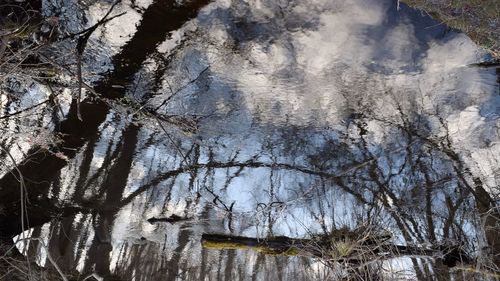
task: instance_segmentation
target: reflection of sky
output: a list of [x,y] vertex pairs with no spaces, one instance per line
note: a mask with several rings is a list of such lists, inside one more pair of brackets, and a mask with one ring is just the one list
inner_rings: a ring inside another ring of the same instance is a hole
[[[494,71],[463,67],[480,59],[482,52],[464,35],[446,32],[440,27],[431,27],[434,22],[401,12],[396,13],[389,1],[353,1],[303,1],[280,7],[277,1],[216,1],[203,10],[198,18],[176,33],[161,47],[161,51],[175,58],[163,78],[161,94],[154,97],[150,105],[159,105],[171,92],[167,87],[182,89],[163,110],[166,114],[201,115],[198,134],[190,136],[169,128],[176,145],[163,135],[152,136],[155,128],[141,128],[139,142],[124,196],[128,196],[164,170],[173,170],[184,164],[177,150],[187,151],[193,143],[201,143],[199,163],[208,163],[210,148],[216,161],[227,162],[237,153],[236,162],[243,162],[255,155],[262,155],[258,161],[285,163],[301,167],[311,164],[307,157],[318,153],[329,141],[360,137],[350,117],[354,111],[367,111],[378,117],[393,121],[398,119],[397,105],[408,112],[416,108],[424,115],[440,114],[449,124],[451,137],[475,172],[485,178],[485,184],[494,185],[500,154],[498,135],[498,106],[488,111],[488,117],[482,116],[479,109],[491,99],[496,87]],[[205,205],[211,205],[214,198],[204,187],[212,189],[227,206],[234,202],[234,233],[255,236],[267,236],[267,211],[278,215],[273,227],[273,234],[300,237],[322,230],[313,215],[319,214],[319,200],[327,210],[324,218],[329,228],[335,219],[337,226],[353,224],[356,205],[351,196],[332,188],[323,194],[315,194],[317,177],[294,171],[273,170],[273,178],[269,168],[246,168],[221,191],[230,177],[238,168],[209,170],[199,169],[194,190],[188,190],[191,173],[187,172],[151,188],[122,209],[116,217],[113,229],[113,261],[118,262],[119,251],[124,244],[137,244],[142,237],[163,247],[155,247],[168,258],[173,257],[181,227],[190,228],[193,232],[191,252],[201,253],[198,235],[207,230],[228,231],[228,219],[221,205],[210,207],[210,218],[208,222],[198,219]],[[373,119],[367,123],[369,150],[377,155],[390,152],[393,159],[380,158],[380,167],[386,173],[402,164],[404,154],[396,150],[384,150],[389,142],[397,142],[399,136],[392,136],[393,130]],[[113,52],[130,37],[139,18],[137,11],[118,19],[101,34]],[[115,146],[125,125],[111,114],[101,129],[101,138],[96,145],[92,168],[97,169],[101,166],[110,142]],[[153,225],[145,222],[146,218],[186,214],[195,218],[191,226],[163,224]],[[62,191],[74,190],[74,181],[67,175],[76,174],[77,167],[69,166],[64,171]],[[202,194],[201,203],[187,210],[186,198],[194,199],[198,190]],[[431,130],[437,135],[444,133],[436,118],[429,118]],[[332,171],[339,172],[351,160],[338,158]],[[209,71],[187,87],[182,87],[208,65]],[[267,206],[274,201],[284,202],[286,207],[258,208],[260,202]],[[105,11],[98,6],[89,10],[94,21]],[[170,53],[183,37],[190,43],[174,53]],[[162,199],[168,191],[171,197],[163,210]],[[404,187],[403,179],[396,178],[394,185]],[[408,261],[399,261],[395,268],[404,268]],[[353,159],[360,153],[352,147]],[[252,262],[256,256],[244,256]],[[270,195],[271,184],[275,194]]]
[[[170,80],[168,86],[181,87],[209,64],[209,75],[200,77],[196,83],[182,89],[167,107],[165,111],[180,114],[209,115],[201,123],[199,136],[213,140],[215,144],[224,144],[223,149],[215,145],[216,157],[220,162],[226,160],[236,151],[240,151],[239,161],[259,153],[265,140],[269,140],[275,147],[270,157],[278,162],[304,164],[301,153],[315,150],[322,144],[320,137],[311,139],[311,132],[323,129],[328,137],[328,128],[341,128],[347,121],[349,107],[356,101],[362,104],[362,108],[380,110],[380,116],[389,119],[397,115],[395,99],[408,109],[412,100],[417,100],[428,113],[437,108],[446,116],[488,99],[493,89],[487,79],[493,80],[493,73],[462,67],[478,60],[480,53],[471,41],[463,35],[449,35],[445,41],[439,41],[437,37],[426,42],[414,32],[425,32],[421,22],[414,23],[403,13],[394,15],[386,4],[376,4],[371,1],[352,1],[328,6],[321,2],[302,1],[289,8],[283,18],[276,17],[277,3],[245,6],[235,1],[227,10],[227,3],[216,2],[202,12],[197,23],[204,35],[197,38],[178,55],[178,61],[165,79]],[[319,212],[303,194],[314,181],[313,177],[294,172],[275,172],[276,199],[270,199],[270,170],[266,168],[244,169],[240,176],[232,180],[225,191],[218,190],[225,185],[227,173],[225,169],[216,170],[211,185],[227,205],[235,202],[235,225],[247,236],[266,236],[266,212],[281,212],[273,227],[273,234],[300,237],[321,229],[310,214]],[[350,198],[339,193],[327,198],[316,196],[312,198],[328,201],[335,211],[326,215],[327,224],[335,217],[336,224],[352,224],[354,220]],[[171,203],[162,215],[182,214],[189,177],[187,173],[174,181]],[[373,153],[387,141],[388,130],[376,122],[370,122]],[[296,142],[289,152],[285,150],[291,133],[280,133],[280,127],[305,128],[302,142]],[[298,21],[314,18],[315,26],[287,30],[288,21],[298,16]],[[287,202],[285,210],[257,209],[258,204],[277,200]],[[389,164],[399,166],[397,157],[384,165],[384,159],[380,160],[380,167],[389,172]],[[238,34],[233,25],[236,20],[243,21]],[[212,196],[204,191],[202,200],[211,203]],[[215,212],[222,220],[224,213],[219,205]],[[223,47],[232,43],[237,53]],[[197,180],[198,184],[203,181],[204,171]],[[207,150],[202,149],[202,158],[207,157]],[[146,238],[153,240],[161,231]],[[449,104],[454,98],[461,102]],[[127,228],[127,233],[133,233],[133,228]],[[164,96],[154,97],[161,101]]]

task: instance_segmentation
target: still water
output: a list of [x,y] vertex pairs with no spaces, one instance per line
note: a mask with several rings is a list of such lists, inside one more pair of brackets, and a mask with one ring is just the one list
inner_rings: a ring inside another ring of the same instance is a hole
[[[48,96],[51,90],[59,92],[59,106],[42,106],[21,120],[13,117],[0,120],[5,128],[0,138],[23,172],[29,201],[26,206],[28,222],[21,224],[18,179],[13,170],[13,159],[2,153],[0,222],[4,236],[39,238],[17,243],[19,251],[36,258],[39,265],[50,267],[49,255],[64,270],[81,272],[82,277],[95,273],[106,280],[459,280],[495,280],[489,275],[460,270],[443,262],[443,245],[459,245],[471,260],[465,262],[489,272],[498,272],[498,218],[495,214],[500,182],[499,93],[496,69],[468,66],[486,59],[488,55],[463,34],[453,31],[423,13],[393,1],[385,0],[215,0],[125,0],[116,5],[110,15],[122,14],[94,30],[81,57],[84,88],[80,111],[83,121],[77,119],[75,102],[70,99],[77,90],[75,40],[60,40],[41,52],[59,66],[59,83],[50,87],[42,83],[22,84],[19,99],[9,103],[4,112],[13,112]],[[279,236],[304,239],[335,233],[341,228],[373,237],[374,233],[389,235],[384,245],[413,246],[433,253],[385,253],[363,243],[364,251],[373,252],[355,263],[345,257],[362,245],[343,236],[345,252],[317,243],[317,249],[288,255],[268,252],[258,247],[239,247],[225,243],[202,247],[202,235],[220,234],[264,240]],[[44,16],[58,18],[57,33],[75,33],[98,22],[113,5],[108,1],[45,0],[42,4]]]

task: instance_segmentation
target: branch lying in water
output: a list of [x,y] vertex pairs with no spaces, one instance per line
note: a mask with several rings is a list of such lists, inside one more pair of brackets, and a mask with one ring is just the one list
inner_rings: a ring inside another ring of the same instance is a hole
[[264,238],[263,239],[239,236],[220,234],[203,234],[201,240],[203,248],[220,250],[233,249],[253,250],[262,253],[270,255],[291,256],[310,256],[322,259],[328,263],[342,263],[348,265],[364,265],[376,261],[390,259],[407,256],[417,256],[431,258],[439,258],[443,260],[443,263],[449,267],[454,267],[458,264],[471,264],[473,260],[457,246],[435,246],[429,249],[417,246],[396,245],[387,241],[386,237],[367,236],[363,233],[357,233],[358,230],[348,231],[344,230],[318,236],[311,239],[305,239],[291,238],[284,236],[279,236]]

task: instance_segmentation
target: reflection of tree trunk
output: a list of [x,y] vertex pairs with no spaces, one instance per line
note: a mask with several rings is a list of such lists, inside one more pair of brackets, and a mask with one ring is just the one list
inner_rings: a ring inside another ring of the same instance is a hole
[[[132,80],[133,76],[140,68],[144,61],[168,35],[168,33],[179,28],[186,22],[197,15],[199,9],[208,3],[208,0],[188,1],[183,5],[176,6],[176,1],[156,1],[147,9],[134,37],[123,47],[121,52],[113,58],[114,66],[114,71],[96,83],[96,88],[101,95],[110,98],[119,98],[123,96],[123,92],[117,93],[114,84],[129,84]],[[77,209],[67,208],[63,210],[57,207],[55,202],[47,199],[47,191],[61,169],[66,166],[67,161],[40,147],[35,147],[26,154],[31,156],[17,166],[26,179],[26,187],[30,204],[26,206],[31,226],[40,225],[49,221],[54,213],[65,215],[74,213]],[[72,159],[86,142],[97,132],[99,126],[104,120],[109,111],[108,106],[100,102],[86,100],[81,102],[80,111],[84,122],[79,121],[76,115],[76,104],[72,104],[67,119],[61,122],[59,131],[62,140],[52,151],[62,152],[67,158]],[[17,173],[14,169],[11,173],[7,173],[0,181],[0,196],[4,202],[9,203],[4,206],[6,212],[10,216],[0,216],[0,236],[11,237],[22,231],[20,215],[21,197]]]
[[185,258],[182,257],[183,251],[189,242],[191,233],[190,229],[182,229],[178,235],[178,245],[173,252],[175,253],[172,259],[168,261],[167,266],[168,273],[165,280],[173,280],[171,281],[179,280],[183,280],[183,276],[179,276],[180,261]]
[[[42,246],[39,240],[32,240],[34,241],[30,241],[29,246],[27,253],[28,256],[37,256]],[[41,227],[36,227],[38,228],[34,228],[32,234],[31,232],[31,237],[40,237],[41,231]]]
[[479,211],[480,217],[482,221],[484,234],[489,247],[491,252],[494,256],[493,261],[494,265],[500,268],[500,226],[499,228],[500,220],[500,215],[498,210],[495,205],[495,204],[490,195],[484,188],[482,183],[480,179],[476,178],[474,181],[475,185],[476,196],[476,206]]
[[233,251],[227,251],[227,255],[225,268],[224,273],[224,280],[229,280],[227,281],[235,280],[232,273],[235,265],[235,261],[236,253]]
[[77,188],[72,196],[72,200],[79,202],[83,199],[86,188],[80,188],[83,187],[87,179],[91,166],[95,149],[95,145],[99,138],[96,131],[92,136],[90,136],[86,147],[82,154],[82,161],[80,164],[78,178],[75,184]]
[[103,203],[104,206],[107,210],[99,214],[93,242],[89,250],[88,257],[87,270],[90,271],[91,266],[95,264],[95,271],[102,276],[110,276],[110,254],[112,250],[111,239],[111,231],[115,217],[119,210],[112,207],[119,202],[127,185],[128,175],[132,166],[137,143],[137,136],[140,128],[134,125],[130,125],[123,131],[120,149],[120,153],[114,164],[109,170],[102,184],[102,188],[106,188],[106,198]]
[[[425,186],[425,213],[427,225],[427,236],[431,243],[437,243],[437,238],[435,232],[436,230],[434,220],[435,217],[433,211],[433,186],[432,181],[430,177],[430,170],[426,167],[422,161],[418,160],[417,161],[420,169],[424,172]],[[429,262],[429,267],[431,267],[435,277],[437,278],[437,281],[447,281],[450,276],[448,267],[439,260]],[[431,272],[426,268],[426,276],[432,276]],[[422,265],[426,266],[425,263]]]
[[74,231],[78,232],[80,230],[77,225],[76,228],[73,224],[75,217],[71,215],[70,217],[64,218],[54,228],[51,234],[51,239],[48,244],[49,252],[50,250],[53,258],[60,261],[59,266],[66,270],[73,270],[72,266],[74,265],[74,256],[73,252],[74,242],[78,236]]
[[[201,259],[200,276],[200,280],[204,280],[208,279],[210,272],[208,268],[209,259],[207,251],[202,251],[201,254]],[[200,220],[203,221],[208,221],[210,217],[210,205],[206,204],[203,209],[200,216]]]
[[260,274],[263,270],[260,269],[263,264],[265,261],[265,255],[259,253],[255,262],[252,272],[252,281],[256,281],[258,280],[259,272]]
[[0,36],[0,62],[4,54],[7,47],[8,39],[7,40],[6,36]]
[[276,264],[276,268],[278,280],[284,280],[284,276],[283,271],[286,266],[285,262],[281,259],[277,257],[276,256],[274,260]]
[[174,0],[156,0],[147,9],[143,14],[141,22],[132,38],[122,49],[120,53],[113,57],[113,63],[115,70],[108,75],[96,85],[96,89],[99,93],[111,98],[118,98],[123,96],[123,89],[112,88],[110,85],[117,85],[128,86],[133,79],[133,77],[141,68],[144,61],[152,54],[156,51],[157,46],[166,39],[170,32],[178,29],[185,23],[196,16],[199,10],[210,2],[210,0],[206,0],[184,1],[181,6]]

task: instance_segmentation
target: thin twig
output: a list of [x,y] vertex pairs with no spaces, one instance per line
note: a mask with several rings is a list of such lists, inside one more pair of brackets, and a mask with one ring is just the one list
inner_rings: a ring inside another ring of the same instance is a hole
[[49,260],[52,265],[56,270],[60,276],[63,280],[64,281],[68,281],[68,279],[64,274],[53,258],[50,252],[48,247],[43,240],[43,239],[36,237],[28,237],[30,238],[25,238],[19,241],[28,241],[35,240],[39,242],[43,247],[46,252],[48,260]]
[[[21,235],[24,240],[25,236],[26,227],[27,225],[29,228],[29,222],[26,216],[27,216],[27,211],[26,202],[27,192],[23,175],[17,164],[15,158],[11,155],[10,151],[9,151],[0,144],[0,149],[6,153],[13,163],[15,169],[19,176],[18,178],[17,178],[20,184],[20,200],[21,222],[21,227],[22,231]],[[31,272],[31,269],[28,256],[26,256],[28,271]],[[14,177],[15,177],[15,173],[11,172]],[[26,221],[26,225],[25,224],[25,219]]]
[[[171,90],[171,95],[166,98],[161,104],[152,110],[152,111],[156,112],[157,111],[163,106],[166,104],[174,97],[180,92],[184,89],[198,80],[210,67],[210,65],[209,65],[203,69],[197,76],[189,81],[189,82],[182,86],[174,92],[173,93],[169,84],[169,86],[170,92]],[[168,80],[167,83],[168,85]]]
[[20,110],[13,113],[2,116],[0,116],[0,120],[12,117],[18,115],[22,113],[33,109],[50,101],[48,99],[34,105]]

